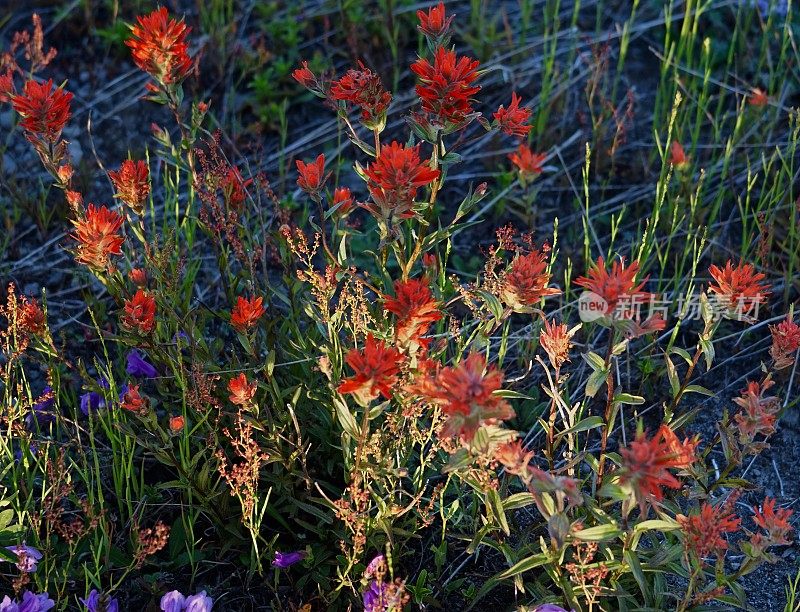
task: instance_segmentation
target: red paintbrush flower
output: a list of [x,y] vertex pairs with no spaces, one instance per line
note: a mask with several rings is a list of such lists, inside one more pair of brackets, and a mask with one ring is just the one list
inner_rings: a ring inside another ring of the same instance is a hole
[[230,393],[229,399],[234,404],[244,406],[250,402],[254,396],[258,385],[255,382],[249,383],[245,373],[240,373],[238,376],[231,379],[228,384],[228,389]]
[[255,326],[258,321],[265,312],[263,305],[263,297],[256,297],[246,298],[239,296],[235,305],[231,313],[231,325],[238,331],[242,333]]
[[537,305],[544,297],[561,294],[558,289],[548,287],[551,277],[547,270],[546,254],[544,250],[537,250],[524,255],[517,255],[512,262],[510,268],[502,274],[500,280],[501,284],[500,297],[512,310],[521,311]]
[[245,180],[236,166],[229,167],[220,181],[220,186],[225,201],[234,208],[240,209],[247,198],[246,190],[253,182],[252,178]]
[[427,13],[421,9],[416,12],[419,22],[418,29],[424,34],[434,40],[441,39],[446,33],[454,17],[452,15],[447,18],[444,4],[441,0],[437,5],[430,8]]
[[419,344],[422,336],[426,334],[431,324],[441,319],[443,314],[439,311],[439,305],[433,297],[426,279],[410,279],[406,281],[398,281],[394,283],[395,296],[386,298],[384,304],[385,309],[396,315],[395,335],[399,344],[405,346],[412,342]]
[[370,334],[366,338],[363,350],[351,349],[344,360],[355,372],[354,376],[344,379],[337,389],[340,394],[354,394],[362,404],[367,404],[381,395],[386,399],[392,398],[392,388],[397,384],[400,367],[405,359],[396,348],[388,346],[382,341],[377,340]]
[[346,187],[339,187],[334,190],[333,198],[331,208],[336,207],[336,215],[341,216],[346,216],[352,209],[354,203],[354,199],[350,189]]
[[60,87],[54,89],[52,79],[45,82],[39,83],[33,80],[27,81],[21,94],[11,96],[12,106],[23,118],[20,124],[27,133],[29,138],[41,138],[53,144],[58,141],[65,126],[70,117],[70,103],[73,95]]
[[519,170],[520,177],[523,182],[542,173],[543,169],[542,165],[546,159],[547,153],[536,153],[529,147],[522,142],[518,147],[517,151],[508,155],[509,158]]
[[775,432],[775,426],[781,407],[778,397],[766,395],[767,391],[775,384],[769,376],[761,382],[748,381],[747,386],[741,393],[740,397],[732,399],[742,410],[734,416],[741,442],[744,446],[750,444],[757,435],[768,436]]
[[741,519],[733,514],[731,502],[715,506],[704,501],[698,513],[687,516],[677,514],[676,518],[682,529],[684,536],[684,544],[687,550],[692,551],[700,560],[713,554],[719,556],[724,554],[728,547],[725,534],[739,532],[741,525]]
[[351,69],[337,81],[333,82],[330,92],[334,99],[349,102],[360,108],[362,121],[368,129],[382,129],[385,124],[387,110],[392,99],[392,95],[384,89],[379,76],[359,62],[359,69]]
[[496,448],[493,455],[494,459],[504,466],[509,473],[524,477],[528,476],[528,468],[534,453],[533,451],[526,451],[522,440],[518,438],[512,441],[503,443]]
[[565,323],[556,324],[554,321],[545,320],[539,339],[540,345],[547,354],[551,364],[557,371],[565,362],[569,361],[569,351],[572,345],[571,340],[572,334]]
[[147,274],[146,270],[142,268],[132,268],[129,274],[131,281],[137,286],[142,288],[146,286],[148,281]]
[[671,145],[670,154],[670,164],[674,166],[676,169],[680,170],[686,167],[689,163],[689,159],[685,152],[683,147],[679,141],[673,141]]
[[[590,269],[586,277],[579,277],[573,283],[585,288],[602,298],[606,304],[605,315],[615,314],[618,318],[629,318],[632,310],[649,298],[651,294],[642,290],[647,278],[637,283],[635,279],[639,269],[639,264],[636,260],[626,267],[623,260],[614,260],[610,273],[606,268],[604,259],[602,255]],[[622,312],[615,313],[619,306]]]
[[27,298],[26,296],[22,296],[21,303],[18,313],[18,324],[21,329],[31,334],[38,335],[44,332],[46,322],[44,313],[36,300]]
[[78,243],[76,254],[76,260],[99,271],[107,269],[109,265],[111,255],[120,255],[123,238],[118,232],[123,222],[122,216],[104,206],[97,206],[89,204],[82,218],[71,221],[75,227],[75,233],[71,235]]
[[301,61],[301,68],[296,69],[292,72],[292,76],[298,83],[307,88],[313,87],[316,83],[316,78],[312,71],[308,67],[308,61]]
[[192,70],[192,59],[188,54],[186,39],[191,30],[182,19],[178,21],[170,17],[166,8],[162,7],[145,16],[137,17],[138,25],[130,26],[132,37],[124,42],[131,50],[134,61],[139,68],[149,74],[163,85],[177,84],[184,80]]
[[369,180],[369,190],[379,209],[382,216],[387,217],[393,215],[398,218],[410,218],[414,216],[412,209],[414,200],[420,187],[427,186],[440,176],[439,170],[432,169],[428,161],[421,161],[419,152],[420,144],[413,147],[405,147],[394,140],[390,145],[382,147],[380,154],[364,171]]
[[135,385],[129,384],[126,391],[123,396],[121,403],[121,407],[126,410],[137,414],[141,414],[145,412],[147,407],[146,399],[142,397],[139,391],[139,385]]
[[171,433],[176,434],[180,432],[184,428],[185,424],[185,418],[179,415],[177,416],[171,416],[169,419],[169,428]]
[[148,334],[153,330],[155,323],[156,303],[154,298],[146,293],[140,288],[133,297],[133,298],[124,302],[124,314],[122,320],[123,324],[127,327],[143,334]]
[[800,348],[800,328],[787,314],[787,318],[775,326],[769,326],[772,338],[772,344],[769,352],[774,360],[774,369],[783,369],[791,366],[794,360],[793,354]]
[[790,543],[789,536],[793,529],[789,522],[789,518],[794,514],[793,510],[786,508],[779,508],[775,511],[776,499],[765,498],[760,509],[753,507],[753,519],[757,526],[766,532],[766,538],[768,542],[767,546],[775,546],[786,545]]
[[513,418],[515,414],[510,404],[494,392],[501,389],[503,380],[502,372],[493,367],[487,367],[486,359],[478,353],[472,353],[457,366],[444,368],[434,376],[423,379],[414,387],[413,392],[422,397],[427,401],[441,406],[443,412],[448,418],[443,430],[445,436],[459,436],[466,441],[470,441],[480,426],[486,424],[493,424],[499,421]]
[[145,161],[141,160],[135,162],[131,160],[125,160],[121,165],[118,171],[110,171],[109,176],[116,190],[116,196],[129,206],[135,214],[142,215],[144,211],[144,204],[150,192],[149,177],[149,169]]
[[759,88],[752,88],[751,93],[748,98],[748,103],[755,107],[762,107],[766,106],[769,102],[769,97],[764,91]]
[[620,483],[631,487],[635,496],[639,503],[642,514],[646,513],[646,504],[663,499],[663,487],[679,489],[681,484],[669,470],[687,468],[694,462],[696,442],[686,439],[681,443],[668,425],[662,425],[654,437],[649,439],[641,431],[629,446],[620,450],[622,461]]
[[320,154],[314,162],[304,162],[300,160],[296,160],[296,164],[299,174],[297,181],[298,186],[309,194],[313,195],[318,194],[326,181],[327,177],[324,170],[325,160],[324,154]]
[[529,123],[531,115],[531,111],[526,108],[520,108],[519,105],[522,99],[514,92],[512,92],[511,102],[506,110],[502,104],[493,115],[497,122],[497,126],[506,134],[523,138],[527,136],[532,127]]
[[740,262],[735,269],[730,259],[722,270],[715,265],[709,266],[709,273],[717,284],[709,283],[709,289],[714,295],[715,300],[722,309],[725,317],[749,322],[756,320],[747,313],[755,310],[756,315],[758,305],[766,302],[769,294],[769,285],[761,284],[766,275],[760,273],[756,273],[753,265]]
[[443,127],[450,126],[460,126],[473,111],[470,100],[481,88],[473,83],[477,79],[479,62],[466,57],[457,57],[455,51],[439,47],[435,53],[433,66],[427,59],[420,58],[411,65],[411,70],[419,76],[421,82],[415,89],[421,99],[423,111],[431,116],[436,123]]

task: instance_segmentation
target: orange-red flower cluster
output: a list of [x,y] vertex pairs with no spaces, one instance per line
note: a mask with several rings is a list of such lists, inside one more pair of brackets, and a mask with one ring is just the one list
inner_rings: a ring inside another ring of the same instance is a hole
[[257,385],[255,382],[249,383],[245,373],[240,373],[238,376],[231,379],[228,384],[228,389],[230,393],[229,399],[234,404],[244,406],[250,402],[256,393]]
[[349,102],[361,109],[361,118],[364,125],[370,129],[382,129],[385,123],[387,110],[393,97],[384,88],[379,76],[359,62],[359,69],[351,69],[331,86],[331,94],[334,99]]
[[754,319],[748,314],[755,309],[758,304],[765,303],[769,294],[769,286],[762,283],[765,278],[764,274],[755,272],[753,265],[740,262],[734,269],[732,263],[729,259],[722,270],[714,264],[709,267],[709,273],[717,284],[709,283],[709,289],[714,295],[718,304],[722,307],[724,316],[739,320],[750,321]]
[[748,103],[755,107],[765,107],[769,102],[769,98],[766,92],[765,92],[759,88],[752,88],[751,93],[748,98]]
[[370,209],[372,213],[387,218],[393,216],[400,219],[413,217],[413,203],[419,188],[426,186],[440,177],[439,170],[431,169],[429,161],[421,161],[419,152],[420,144],[412,147],[405,147],[394,140],[390,145],[382,147],[379,156],[364,171],[369,180],[369,189],[379,211]]
[[509,135],[523,138],[527,136],[531,129],[530,121],[531,113],[529,109],[520,107],[521,98],[514,92],[512,92],[511,102],[506,110],[502,104],[493,115],[500,130]]
[[150,192],[149,177],[149,169],[145,161],[141,160],[135,162],[131,160],[125,160],[121,165],[118,171],[110,171],[109,176],[115,188],[117,197],[130,207],[135,214],[142,215],[144,208],[144,204]]
[[654,436],[648,439],[642,431],[629,446],[620,450],[622,461],[621,483],[630,485],[638,501],[643,515],[646,510],[646,503],[663,500],[663,487],[674,489],[680,488],[680,483],[669,470],[689,468],[695,459],[696,441],[686,439],[681,443],[668,425],[662,425]]
[[503,443],[496,448],[493,455],[494,459],[504,466],[509,473],[524,477],[527,477],[529,470],[529,465],[535,452],[526,450],[521,439],[517,438],[515,440]]
[[186,38],[191,30],[182,19],[178,21],[170,17],[166,8],[162,7],[145,16],[139,16],[137,20],[138,24],[131,26],[131,37],[125,43],[131,50],[134,61],[139,68],[149,74],[163,85],[177,84],[184,80],[191,72],[192,60],[188,53]]
[[255,326],[258,321],[265,312],[262,297],[256,297],[246,298],[239,296],[235,305],[231,313],[231,325],[238,331],[242,333]]
[[117,213],[104,206],[97,206],[89,204],[82,217],[71,221],[75,227],[75,232],[72,236],[78,243],[76,251],[76,260],[99,271],[107,269],[110,262],[110,255],[121,255],[121,246],[124,240],[122,236],[118,233],[123,223],[123,218]]
[[541,346],[548,356],[550,362],[555,369],[559,370],[564,363],[569,360],[569,351],[571,347],[571,334],[566,324],[562,323],[558,324],[552,321],[545,320],[539,339]]
[[769,352],[774,360],[774,368],[779,370],[791,366],[795,358],[793,354],[800,348],[800,328],[789,316],[787,318],[775,326],[769,326],[772,338],[772,344]]
[[733,514],[733,506],[730,502],[714,506],[704,501],[698,513],[687,516],[677,514],[676,518],[683,531],[685,548],[693,552],[700,560],[713,554],[719,556],[724,554],[728,547],[725,534],[739,532],[741,525],[741,519]]
[[453,15],[447,17],[445,10],[444,4],[441,0],[436,6],[430,8],[427,13],[423,10],[417,10],[417,15],[419,22],[418,29],[424,34],[434,40],[439,40],[445,35],[454,17]]
[[467,441],[471,440],[480,426],[484,424],[493,424],[499,421],[511,419],[515,414],[510,404],[494,392],[501,389],[503,381],[503,373],[494,367],[487,367],[486,359],[480,354],[472,353],[457,366],[444,368],[434,375],[424,378],[414,387],[414,392],[429,402],[439,405],[447,418],[443,431],[444,436],[458,436]]
[[789,522],[789,518],[794,514],[793,510],[786,508],[775,509],[776,499],[766,498],[762,504],[761,508],[754,508],[753,519],[757,526],[766,533],[754,533],[750,540],[751,545],[755,548],[762,551],[771,546],[778,546],[790,544],[790,535],[793,529]]
[[674,140],[671,145],[670,154],[670,164],[679,170],[684,168],[688,165],[689,159],[685,153],[684,149],[680,142]]
[[547,157],[546,153],[536,153],[529,147],[522,142],[518,147],[517,151],[508,155],[509,158],[519,170],[521,180],[526,181],[535,176],[542,173],[543,169],[542,165]]
[[346,216],[353,209],[354,199],[350,189],[346,187],[338,187],[334,191],[331,209],[332,208],[336,207],[336,214],[339,216]]
[[139,393],[139,385],[135,385],[129,384],[126,391],[123,396],[121,404],[122,408],[129,411],[137,414],[141,414],[145,412],[147,407],[147,400]]
[[341,382],[338,388],[338,392],[344,394],[354,394],[362,404],[366,404],[381,395],[386,399],[392,398],[392,389],[397,384],[400,367],[404,360],[403,356],[396,348],[387,346],[385,342],[376,339],[370,334],[366,339],[363,350],[351,349],[344,360],[353,370],[355,374]]
[[639,269],[639,263],[635,261],[626,267],[623,261],[613,261],[610,273],[606,268],[604,259],[602,255],[590,269],[587,276],[577,278],[573,283],[591,291],[602,298],[607,305],[605,315],[611,315],[619,306],[622,311],[619,318],[630,316],[630,310],[637,304],[641,305],[651,294],[642,290],[647,278],[638,283],[635,279]]
[[320,154],[314,162],[304,162],[300,160],[296,160],[296,164],[299,174],[297,181],[299,187],[311,195],[317,195],[322,188],[327,179],[324,168],[325,162],[324,154]]
[[301,61],[301,68],[296,69],[292,72],[292,76],[298,83],[307,88],[310,88],[316,84],[316,78],[312,71],[308,67],[308,61]]
[[545,297],[560,294],[558,289],[547,287],[552,275],[547,272],[547,263],[545,249],[531,251],[524,255],[517,255],[512,262],[509,270],[503,273],[500,280],[501,284],[500,296],[510,309],[520,311],[537,305]]
[[433,297],[427,281],[423,278],[398,281],[394,283],[395,296],[386,298],[384,304],[385,309],[396,315],[395,335],[398,343],[402,346],[408,346],[414,344],[421,346],[427,343],[421,337],[427,333],[431,324],[441,319],[443,314],[439,311],[439,305]]
[[749,444],[758,435],[768,436],[775,432],[775,426],[781,407],[779,399],[774,396],[767,396],[767,392],[775,383],[768,377],[761,382],[748,381],[746,388],[741,392],[741,396],[733,400],[742,410],[736,414],[735,419],[740,438],[740,442],[745,445]]
[[33,140],[42,139],[52,144],[58,141],[65,126],[70,116],[70,103],[73,95],[60,87],[54,89],[52,79],[41,83],[31,80],[27,81],[21,94],[11,96],[12,104],[17,113],[21,115],[23,119],[20,124],[27,133],[28,138]]
[[246,189],[253,183],[253,179],[244,179],[238,168],[234,166],[229,166],[220,180],[220,186],[225,201],[235,209],[240,209],[246,200]]
[[460,126],[473,111],[471,104],[472,98],[481,88],[473,83],[477,79],[479,62],[466,57],[457,57],[455,51],[437,47],[432,65],[427,59],[421,58],[411,65],[411,70],[418,75],[420,81],[415,90],[421,99],[423,111],[428,114],[441,126]]
[[156,303],[154,298],[146,293],[142,289],[138,289],[133,298],[124,302],[124,314],[122,320],[123,324],[130,329],[135,330],[143,334],[149,334],[153,330],[155,323]]

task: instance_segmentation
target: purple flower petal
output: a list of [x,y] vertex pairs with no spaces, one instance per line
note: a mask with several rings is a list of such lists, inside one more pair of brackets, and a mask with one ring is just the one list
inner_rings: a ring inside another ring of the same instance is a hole
[[191,596],[186,599],[185,608],[184,607],[185,612],[210,612],[214,601],[206,595],[206,591],[204,590],[196,594]]
[[7,546],[6,549],[14,553],[18,556],[17,568],[22,572],[31,573],[36,571],[38,562],[42,557],[42,553],[35,548],[22,544]]
[[127,361],[126,372],[130,375],[145,378],[153,378],[157,376],[158,372],[155,367],[144,359],[140,352],[134,349],[129,352],[127,356]]
[[167,593],[161,598],[160,605],[160,609],[164,612],[181,612],[184,608],[186,600],[183,594],[176,590]]
[[285,553],[277,551],[275,553],[275,558],[272,563],[272,566],[281,569],[285,569],[294,564],[304,559],[308,554],[304,551],[296,551]]

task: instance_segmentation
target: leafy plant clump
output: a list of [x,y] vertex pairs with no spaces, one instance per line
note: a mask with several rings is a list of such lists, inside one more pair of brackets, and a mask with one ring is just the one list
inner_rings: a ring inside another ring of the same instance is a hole
[[[701,238],[686,262],[657,239],[658,219],[651,219],[630,250],[598,252],[575,279],[558,228],[543,238],[504,225],[474,275],[453,267],[455,244],[479,228],[493,179],[463,180],[464,151],[481,137],[505,143],[514,169],[508,188],[524,200],[536,192],[550,156],[532,147],[533,112],[513,90],[496,110],[481,112],[482,65],[450,44],[455,18],[440,4],[417,12],[421,54],[409,67],[416,81],[414,107],[403,115],[377,72],[361,61],[340,75],[313,71],[304,60],[291,76],[318,99],[312,112],[331,112],[349,141],[356,163],[346,164],[342,146],[296,162],[297,192],[280,198],[264,173],[250,174],[230,160],[220,133],[211,130],[212,101],[188,100],[184,87],[198,69],[189,26],[162,7],[138,18],[126,41],[135,64],[147,77],[145,100],[168,110],[171,126],[152,125],[154,151],[120,160],[107,173],[116,202],[101,203],[76,177],[65,133],[74,96],[63,86],[39,77],[53,57],[44,51],[39,19],[2,58],[0,96],[48,173],[72,227],[64,244],[87,283],[88,320],[52,325],[45,295],[35,298],[8,284],[0,331],[2,398],[0,558],[6,565],[3,610],[83,609],[98,612],[159,605],[161,610],[262,609],[397,611],[456,602],[465,609],[513,589],[516,604],[535,610],[699,609],[749,605],[741,581],[793,541],[792,510],[768,496],[748,504],[747,464],[766,449],[792,399],[800,336],[793,309],[777,302],[785,280],[768,278],[754,262],[731,256],[708,261]],[[690,430],[712,390],[698,383],[743,328],[770,344],[769,354],[738,396],[717,398],[729,406],[705,437]],[[696,206],[691,155],[674,137],[663,147],[658,189]],[[650,271],[667,260],[692,273],[677,310]],[[479,551],[495,568],[470,585],[446,568]],[[750,92],[748,113],[771,103],[765,92]],[[757,321],[767,308],[781,310],[768,327]],[[586,256],[591,221],[586,188]],[[708,269],[708,280],[695,283],[697,269]],[[587,143],[585,173],[596,153]]]

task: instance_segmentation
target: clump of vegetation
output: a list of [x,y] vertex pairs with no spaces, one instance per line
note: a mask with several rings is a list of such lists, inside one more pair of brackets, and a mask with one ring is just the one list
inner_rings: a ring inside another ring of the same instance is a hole
[[[796,110],[787,110],[778,67],[795,55],[792,15],[750,6],[737,6],[733,41],[725,58],[699,37],[704,8],[687,6],[680,19],[666,8],[663,59],[650,109],[655,147],[624,159],[635,106],[633,91],[620,95],[622,69],[637,29],[637,1],[622,29],[616,72],[602,43],[569,58],[586,76],[579,187],[561,153],[573,143],[547,122],[569,105],[556,58],[564,7],[546,2],[543,95],[537,107],[507,87],[498,105],[483,102],[488,70],[451,42],[460,27],[465,40],[479,35],[480,3],[473,3],[472,22],[461,22],[441,3],[416,11],[419,56],[408,66],[414,93],[388,88],[379,68],[360,60],[338,74],[300,59],[290,77],[307,92],[304,114],[329,113],[336,120],[337,144],[294,161],[296,188],[235,159],[214,114],[214,101],[186,95],[200,63],[189,26],[163,6],[138,17],[124,43],[146,81],[144,102],[164,111],[171,125],[152,125],[153,147],[102,169],[115,198],[99,204],[101,187],[79,181],[65,134],[76,102],[67,85],[42,78],[56,54],[45,50],[41,21],[19,34],[1,60],[0,99],[48,173],[49,201],[69,218],[69,234],[61,241],[85,287],[83,320],[53,320],[50,293],[23,295],[24,282],[9,282],[0,316],[2,502],[0,510],[0,557],[7,564],[4,610],[82,609],[99,612],[157,604],[163,610],[259,609],[396,611],[436,605],[481,606],[490,597],[537,611],[749,607],[743,581],[793,544],[793,509],[746,480],[751,465],[767,451],[785,413],[795,409],[800,328],[793,313],[797,298]],[[756,69],[761,85],[732,90],[711,79],[718,66],[735,67],[755,27],[765,33]],[[757,363],[733,393],[705,381],[742,342]],[[569,186],[574,208],[540,224],[542,202],[560,174]],[[615,184],[641,169],[649,208],[615,199]],[[737,159],[755,142],[767,142],[780,125],[782,141],[746,164]],[[204,23],[230,22],[235,12],[222,1],[204,12]],[[221,29],[209,48],[225,58],[233,30]],[[479,554],[488,568],[471,580],[457,574]],[[393,22],[386,24],[395,72],[401,56]],[[491,213],[524,222],[525,230],[503,222],[486,232]],[[530,27],[530,7],[521,2],[523,38]],[[485,149],[494,155],[482,168],[470,157]],[[797,579],[786,586],[787,599],[795,600]],[[704,398],[717,399],[720,410],[712,415]],[[572,25],[583,16],[575,2]]]

